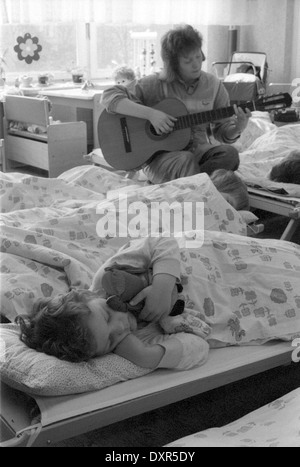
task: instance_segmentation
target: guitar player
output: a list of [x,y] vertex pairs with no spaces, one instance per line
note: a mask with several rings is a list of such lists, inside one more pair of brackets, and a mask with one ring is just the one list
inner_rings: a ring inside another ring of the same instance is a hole
[[[202,71],[202,63],[205,59],[202,49],[203,36],[190,25],[183,25],[170,30],[163,36],[161,44],[161,54],[164,66],[161,72],[146,76],[137,81],[133,92],[124,86],[116,85],[105,90],[102,97],[102,103],[108,113],[121,114],[128,116],[149,120],[158,136],[171,132],[177,119],[173,116],[163,111],[153,107],[166,98],[176,98],[184,103],[189,113],[208,111],[225,107],[230,105],[228,93],[220,80],[215,75]],[[230,144],[235,142],[246,127],[251,113],[248,108],[244,109],[234,106],[235,115],[217,122],[211,126],[216,144],[210,144],[207,137],[207,126],[197,124],[192,127],[190,143],[183,150],[161,151],[153,156],[144,164],[143,169],[149,181],[156,184],[204,172],[209,175],[217,169],[223,169],[235,171],[239,165],[239,158],[238,151]]]

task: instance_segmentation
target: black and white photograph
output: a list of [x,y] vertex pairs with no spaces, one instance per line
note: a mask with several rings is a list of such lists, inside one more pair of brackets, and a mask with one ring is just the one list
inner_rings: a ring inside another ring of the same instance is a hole
[[199,447],[300,447],[300,0],[0,0],[0,447],[101,447],[99,462],[137,464],[169,462],[198,463],[203,459]]

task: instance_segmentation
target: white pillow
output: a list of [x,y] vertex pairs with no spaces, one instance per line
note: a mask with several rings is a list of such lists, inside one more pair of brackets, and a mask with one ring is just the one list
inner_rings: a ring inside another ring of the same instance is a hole
[[41,396],[57,396],[74,394],[97,390],[110,386],[122,381],[139,377],[151,372],[153,370],[138,367],[129,361],[114,354],[110,354],[92,359],[87,362],[75,363],[60,360],[29,348],[19,339],[19,326],[15,324],[1,324],[0,329],[0,372],[2,381],[12,387],[29,394]]

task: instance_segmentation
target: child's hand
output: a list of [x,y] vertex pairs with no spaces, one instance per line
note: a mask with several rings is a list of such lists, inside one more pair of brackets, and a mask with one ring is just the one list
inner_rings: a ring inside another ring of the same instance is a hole
[[141,291],[130,301],[130,305],[135,305],[145,299],[145,305],[139,316],[140,320],[155,322],[165,315],[169,315],[171,310],[172,292],[175,285],[176,279],[175,277],[168,274],[158,274],[154,276],[152,284]]
[[182,332],[191,333],[201,337],[205,339],[210,335],[211,330],[210,326],[201,319],[201,315],[193,310],[190,309],[185,311],[180,315],[176,316],[168,316],[163,318],[160,323],[163,328],[165,332],[170,334],[175,333]]
[[147,287],[140,292],[130,301],[130,305],[135,305],[145,299],[145,304],[142,310],[139,315],[139,319],[151,322],[155,322],[159,320],[163,315],[169,314],[171,307],[171,294],[168,294],[164,291],[158,294],[153,285]]

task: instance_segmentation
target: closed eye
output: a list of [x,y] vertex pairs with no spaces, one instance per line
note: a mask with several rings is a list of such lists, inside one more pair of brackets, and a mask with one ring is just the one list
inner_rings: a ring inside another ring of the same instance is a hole
[[109,323],[109,322],[111,319],[111,315],[108,311],[104,310],[103,312],[104,318],[107,323]]
[[115,313],[114,311],[109,309],[108,311],[107,309],[107,322],[109,323],[112,319]]
[[111,337],[109,337],[107,342],[106,349],[106,353],[109,353],[112,349],[112,341]]

